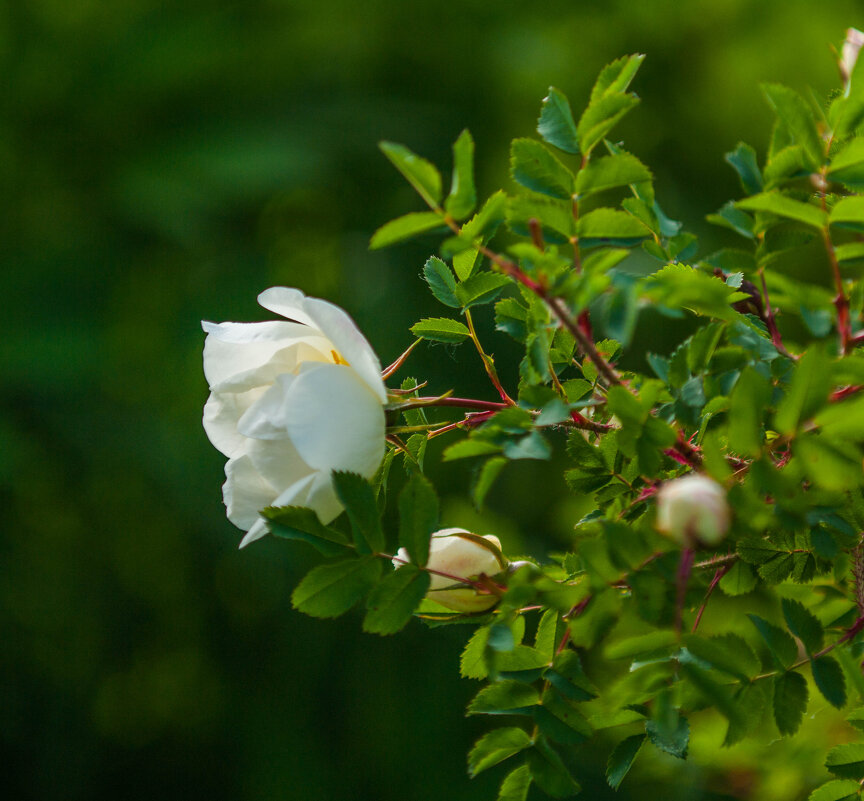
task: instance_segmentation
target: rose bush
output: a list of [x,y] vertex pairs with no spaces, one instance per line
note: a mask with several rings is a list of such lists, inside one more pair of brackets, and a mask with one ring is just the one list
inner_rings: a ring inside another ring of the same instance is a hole
[[[495,595],[479,592],[469,584],[462,585],[451,577],[473,580],[484,574],[490,577],[500,573],[508,564],[502,553],[500,541],[494,535],[479,536],[461,528],[445,528],[433,533],[430,542],[429,559],[426,566],[431,575],[431,582],[426,597],[449,609],[461,612],[478,612],[487,610],[499,601]],[[406,548],[401,548],[392,562],[397,568],[411,560]]]
[[258,295],[259,305],[288,319],[255,323],[202,323],[205,332],[204,371],[211,391],[203,413],[204,428],[212,444],[228,457],[223,494],[229,520],[247,533],[240,548],[268,533],[259,510],[270,505],[311,507],[326,525],[343,510],[330,479],[332,471],[353,471],[369,479],[376,471],[385,453],[385,406],[387,395],[378,358],[350,317],[341,309],[325,301],[307,297],[299,290],[275,286]]

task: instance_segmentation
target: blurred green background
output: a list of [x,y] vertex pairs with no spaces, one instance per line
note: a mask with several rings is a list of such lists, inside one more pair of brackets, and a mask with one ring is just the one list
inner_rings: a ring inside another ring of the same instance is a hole
[[[703,254],[727,240],[703,219],[739,190],[721,156],[743,138],[764,154],[771,117],[757,84],[770,79],[823,95],[839,83],[828,43],[839,44],[848,25],[864,26],[860,2],[839,0],[817,7],[811,0],[492,3],[480,0],[448,4],[402,0],[185,0],[8,0],[0,5],[2,238],[3,302],[0,481],[0,742],[7,799],[393,800],[492,799],[501,774],[494,770],[469,783],[463,756],[486,723],[461,716],[475,685],[457,676],[458,654],[468,633],[459,627],[429,632],[417,623],[395,638],[362,635],[357,616],[313,622],[290,609],[290,590],[315,558],[301,547],[266,540],[242,552],[221,503],[223,457],[208,444],[199,420],[207,392],[201,369],[201,320],[264,320],[254,296],[270,285],[296,286],[347,307],[387,364],[410,342],[407,326],[436,309],[417,276],[434,240],[369,254],[366,245],[374,228],[420,203],[375,147],[381,137],[403,142],[448,168],[451,142],[466,125],[476,137],[480,191],[507,186],[506,155],[511,137],[531,135],[548,84],[560,86],[578,109],[602,65],[625,52],[649,55],[634,85],[644,102],[615,133],[654,170],[660,203],[702,237]],[[668,799],[797,799],[826,774],[820,766],[830,737],[817,713],[807,736],[771,747],[774,769],[754,749],[720,753],[712,732],[701,748],[709,768],[658,759],[633,771],[617,798],[663,792]],[[470,468],[436,469],[445,492],[445,523],[498,532],[510,551],[566,548],[578,500],[569,497],[556,465],[521,463],[504,474],[479,522],[459,494]],[[408,370],[433,388],[492,397],[473,354],[421,348]],[[575,755],[588,799],[616,798],[601,782],[610,743]],[[482,311],[479,324],[490,349],[506,361],[509,347]]]

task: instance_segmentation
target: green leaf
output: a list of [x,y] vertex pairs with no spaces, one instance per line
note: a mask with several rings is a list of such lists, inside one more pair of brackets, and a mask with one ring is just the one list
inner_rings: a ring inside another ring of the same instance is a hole
[[628,153],[617,155],[608,156],[590,161],[578,174],[576,180],[576,192],[581,196],[586,196],[600,191],[641,182],[652,180],[652,175],[649,169],[636,157]]
[[831,211],[829,219],[832,225],[858,232],[864,232],[864,197],[860,196],[852,196],[843,198],[837,202]]
[[612,789],[617,790],[632,766],[646,738],[646,734],[637,734],[626,738],[618,743],[608,759],[606,770],[606,781]]
[[680,666],[681,674],[687,678],[694,689],[709,703],[713,706],[734,725],[740,725],[745,719],[745,715],[735,702],[728,686],[717,681],[706,671],[689,661],[683,661]]
[[864,779],[864,743],[850,743],[834,747],[828,753],[825,764],[830,772],[842,778],[851,779],[858,781]]
[[864,708],[860,707],[859,708],[852,710],[849,714],[846,719],[850,724],[859,731],[864,732]]
[[658,652],[666,653],[677,644],[677,634],[670,630],[658,630],[647,634],[631,637],[612,643],[605,648],[604,653],[605,658],[612,660],[623,659],[631,659],[650,656]]
[[854,189],[864,188],[864,137],[857,137],[849,141],[847,145],[832,158],[829,170],[827,174],[831,180],[840,182]]
[[540,696],[536,688],[529,684],[514,680],[502,680],[493,683],[481,689],[468,706],[466,714],[506,714],[523,713],[531,707],[540,703]]
[[583,113],[577,125],[577,131],[581,152],[587,155],[626,114],[639,103],[639,98],[632,94],[610,91],[592,102]]
[[781,604],[784,617],[790,630],[803,644],[808,654],[813,654],[821,649],[824,641],[824,634],[822,625],[816,617],[799,602],[788,598],[783,598]]
[[[479,211],[470,220],[463,224],[460,234],[460,238],[468,243],[488,240],[505,220],[506,215],[507,195],[500,189],[489,197]],[[468,277],[461,272],[459,267],[453,264],[461,281]]]
[[750,146],[740,141],[734,150],[724,155],[724,159],[737,171],[743,189],[749,196],[761,192],[763,187],[762,177],[757,163],[755,150]]
[[838,662],[832,656],[823,656],[811,661],[812,674],[815,684],[827,701],[840,710],[845,705],[847,698],[845,676]]
[[746,681],[753,677],[759,670],[759,661],[746,641],[740,636],[729,633],[708,638],[692,634],[685,636],[684,643],[688,651],[700,660],[719,670]]
[[690,729],[687,719],[680,716],[673,728],[667,728],[653,720],[646,722],[646,732],[652,744],[661,750],[680,759],[686,758],[689,743]]
[[489,627],[483,627],[477,629],[471,637],[463,650],[460,659],[460,674],[463,678],[484,679],[488,674],[488,670],[486,665],[485,656],[489,635]]
[[363,631],[382,635],[393,634],[404,628],[426,594],[430,583],[430,574],[411,564],[407,564],[386,575],[382,581],[373,588],[366,601],[367,611],[363,623]]
[[303,541],[312,545],[325,557],[345,555],[347,550],[351,549],[351,545],[342,533],[321,524],[315,512],[305,507],[288,506],[290,507],[268,507],[259,512],[267,521],[268,529],[274,536],[286,539]]
[[819,208],[811,204],[793,200],[778,192],[766,192],[735,203],[740,208],[748,211],[767,212],[777,216],[798,221],[822,230],[827,225],[828,219],[826,214]]
[[507,464],[508,459],[504,457],[493,457],[484,463],[478,475],[472,491],[472,500],[476,509],[481,509],[486,496],[491,487],[503,468]]
[[487,440],[474,438],[466,438],[448,447],[444,452],[443,461],[447,462],[465,458],[472,458],[478,456],[484,456],[494,454],[499,454],[501,451],[501,446]]
[[421,196],[428,205],[433,208],[437,207],[441,199],[442,193],[442,183],[440,174],[434,165],[415,154],[405,146],[387,141],[381,141],[378,146],[384,154]]
[[492,302],[498,297],[505,287],[512,283],[508,277],[499,273],[484,271],[471,276],[456,286],[455,294],[461,306],[465,308]]
[[787,669],[795,662],[798,652],[797,646],[792,638],[788,633],[759,617],[748,613],[748,617],[757,629],[768,647],[778,666],[782,669]]
[[858,782],[850,780],[832,780],[814,790],[808,797],[808,801],[852,801],[860,798],[859,792],[860,788]]
[[542,698],[542,706],[535,707],[532,711],[541,732],[552,741],[565,745],[575,745],[586,741],[592,736],[593,732],[587,720],[573,703],[561,697],[555,690],[550,688],[545,691]]
[[807,683],[803,676],[799,673],[792,671],[775,676],[773,680],[773,711],[776,724],[781,735],[793,735],[799,728],[806,710],[808,699]]
[[806,155],[810,169],[819,169],[824,159],[823,144],[810,108],[802,96],[790,88],[777,84],[764,84],[762,88],[769,102],[786,128],[793,141],[801,147]]
[[710,222],[730,229],[751,240],[755,238],[753,217],[737,207],[734,203],[730,201],[720,208],[716,214],[707,215],[706,219]]
[[450,193],[445,202],[445,210],[456,220],[461,220],[472,212],[477,201],[474,177],[474,142],[470,133],[466,128],[459,136],[453,146],[454,166]]
[[431,534],[437,529],[439,508],[438,498],[431,483],[420,472],[413,472],[400,494],[398,503],[399,513],[399,542],[408,552],[413,563],[420,567],[424,567],[428,560]]
[[355,543],[362,552],[364,544],[373,552],[381,552],[385,546],[385,538],[383,533],[374,490],[370,482],[358,474],[350,472],[334,471],[332,477],[334,488],[345,509],[350,520]]
[[473,777],[527,748],[532,744],[532,740],[523,729],[515,727],[495,729],[480,738],[469,753],[468,760],[469,774]]
[[739,317],[730,304],[744,297],[722,280],[712,275],[684,264],[679,263],[667,265],[649,277],[644,285],[644,291],[651,299],[671,309],[689,309],[698,314],[707,315],[720,319],[733,320]]
[[591,104],[610,93],[626,91],[645,58],[644,54],[633,54],[631,55],[623,56],[607,65],[601,71],[592,89],[590,100]]
[[753,367],[747,367],[741,374],[731,395],[728,434],[730,447],[739,454],[756,457],[761,453],[763,441],[762,421],[765,409],[770,400],[771,390],[767,380]]
[[538,739],[533,749],[527,753],[526,759],[533,781],[541,790],[554,798],[566,798],[579,792],[581,788],[577,782],[572,778],[563,762],[556,752],[542,739]]
[[525,764],[511,771],[505,778],[500,787],[497,801],[526,801],[532,781],[529,766]]
[[352,558],[337,562],[320,565],[309,572],[301,581],[292,593],[292,604],[298,611],[314,617],[331,618],[341,615],[349,610],[376,584],[381,572],[381,562],[377,557],[369,556],[362,558]]
[[564,244],[576,233],[576,224],[573,217],[571,203],[547,197],[540,197],[536,195],[518,195],[508,199],[507,208],[507,222],[512,231],[520,236],[531,237],[531,220],[533,219],[540,223],[544,241],[553,244]]
[[450,267],[439,258],[432,256],[426,262],[423,272],[424,277],[434,297],[448,307],[458,308],[460,304],[455,294],[457,284]]
[[626,212],[607,208],[600,208],[581,216],[577,225],[577,231],[580,239],[621,241],[629,242],[644,239],[650,236],[650,230],[635,217]]
[[434,212],[413,212],[405,215],[389,222],[380,227],[373,235],[370,241],[370,249],[375,250],[383,248],[412,237],[418,234],[443,226],[443,221],[440,215]]
[[567,167],[542,144],[533,140],[524,138],[512,140],[510,155],[510,169],[512,178],[518,183],[533,191],[559,199],[569,199],[574,191],[574,176]]
[[425,318],[412,326],[410,330],[418,338],[451,344],[457,344],[462,342],[470,336],[470,331],[463,323],[447,318]]
[[831,381],[832,364],[824,348],[817,344],[813,344],[798,362],[790,387],[778,407],[775,419],[775,428],[781,434],[792,435],[800,424],[807,421],[824,405],[832,388]]
[[537,131],[543,140],[563,151],[572,154],[579,154],[579,148],[577,131],[569,102],[565,95],[554,87],[550,87],[548,94],[542,102],[540,117],[537,126]]

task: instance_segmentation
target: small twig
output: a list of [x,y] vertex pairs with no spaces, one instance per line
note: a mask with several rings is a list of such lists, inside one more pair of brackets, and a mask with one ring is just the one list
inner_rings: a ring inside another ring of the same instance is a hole
[[481,359],[488,377],[495,388],[498,392],[504,403],[510,406],[515,405],[515,403],[505,390],[502,385],[496,371],[493,360],[490,356],[486,354],[477,336],[472,317],[469,309],[465,309],[464,313],[467,326],[469,330],[470,336]]
[[697,612],[693,625],[691,629],[691,633],[695,633],[699,625],[708,602],[713,592],[723,577],[732,567],[732,563],[727,563],[716,571],[708,588],[705,596]]
[[783,355],[793,360],[797,360],[798,357],[790,353],[783,344],[781,335],[777,326],[775,316],[771,305],[767,286],[764,274],[764,269],[760,268],[759,272],[762,288],[762,293],[765,304],[765,319],[774,347]]
[[382,379],[386,380],[403,365],[411,353],[419,344],[423,340],[417,339],[391,364],[381,372]]

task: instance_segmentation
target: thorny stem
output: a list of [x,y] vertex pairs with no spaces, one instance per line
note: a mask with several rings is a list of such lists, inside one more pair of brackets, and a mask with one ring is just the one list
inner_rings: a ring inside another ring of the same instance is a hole
[[[838,260],[830,234],[829,226],[827,222],[821,231],[824,244],[831,268],[836,291],[836,295],[833,301],[837,312],[841,354],[846,354],[852,337],[849,307],[849,301],[846,295]],[[828,185],[827,178],[828,164],[826,163],[819,172],[821,195],[821,204],[823,212],[827,215],[827,196],[826,189]],[[827,141],[826,153],[830,151],[833,140],[833,136]]]
[[419,397],[395,407],[396,411],[401,411],[432,406],[438,406],[474,409],[485,411],[497,411],[509,407],[506,403],[465,398],[460,398],[446,395],[437,397]]
[[471,314],[469,309],[465,309],[464,313],[470,336],[481,359],[488,377],[506,405],[515,405],[515,403],[505,390],[502,385],[496,371],[492,358],[484,352],[476,332]]
[[382,379],[386,380],[402,366],[413,351],[422,340],[417,339],[391,364],[381,372]]
[[726,573],[732,568],[733,564],[730,562],[719,568],[716,572],[708,588],[705,596],[697,612],[693,625],[691,629],[691,633],[695,633],[699,625],[708,602],[715,588]]
[[677,583],[675,628],[676,635],[680,640],[683,624],[683,611],[686,595],[687,584],[693,567],[694,559],[694,550],[691,548],[684,548],[682,552],[676,579]]
[[765,303],[765,317],[767,325],[774,347],[784,356],[793,360],[797,360],[797,357],[792,354],[786,349],[776,323],[775,316],[771,305],[763,268],[760,268],[759,273],[762,289],[762,293]]

